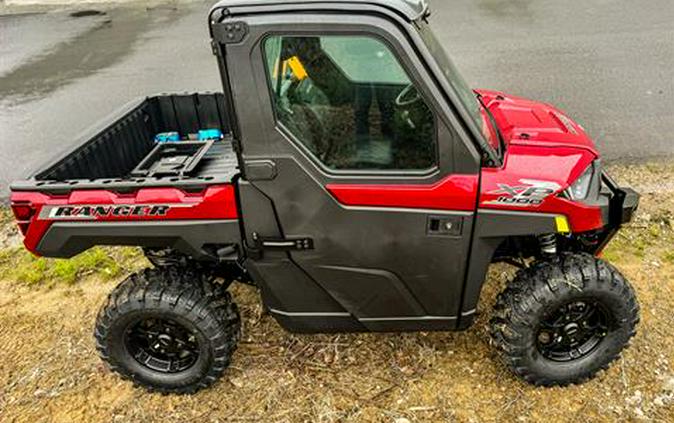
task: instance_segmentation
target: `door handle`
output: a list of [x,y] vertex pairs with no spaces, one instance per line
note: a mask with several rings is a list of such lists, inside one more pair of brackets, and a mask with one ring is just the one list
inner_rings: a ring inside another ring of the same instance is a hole
[[249,254],[254,259],[262,259],[264,250],[273,251],[299,251],[314,250],[314,242],[312,238],[302,237],[290,237],[286,238],[268,237],[263,237],[254,231],[252,235],[253,247],[247,249]]
[[462,235],[463,218],[459,216],[429,216],[427,223],[427,234],[437,236],[452,236],[457,237]]

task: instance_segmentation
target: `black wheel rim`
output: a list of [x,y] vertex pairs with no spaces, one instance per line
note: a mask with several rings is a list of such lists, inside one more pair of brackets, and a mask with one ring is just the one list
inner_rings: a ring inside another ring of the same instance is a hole
[[579,359],[589,354],[597,348],[609,332],[612,320],[611,315],[605,307],[595,300],[585,299],[577,299],[563,305],[550,314],[541,322],[536,339],[538,351],[545,357],[553,361],[566,362]]
[[200,350],[197,335],[174,320],[165,318],[146,318],[131,324],[125,333],[124,342],[128,352],[141,365],[155,371],[168,374],[182,372],[193,366],[199,358]]

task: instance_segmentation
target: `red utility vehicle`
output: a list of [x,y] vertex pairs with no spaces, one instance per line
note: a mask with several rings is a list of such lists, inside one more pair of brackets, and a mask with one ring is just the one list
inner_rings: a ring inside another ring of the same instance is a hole
[[[215,381],[229,364],[240,330],[239,314],[226,289],[233,280],[259,286],[264,305],[285,329],[298,332],[415,331],[466,329],[473,322],[488,265],[502,261],[522,268],[499,297],[491,323],[494,342],[514,372],[533,384],[562,385],[584,381],[615,359],[634,333],[639,311],[632,287],[614,267],[599,258],[600,252],[638,207],[638,194],[615,183],[602,169],[598,150],[580,125],[552,106],[497,92],[469,89],[433,35],[427,20],[428,8],[423,0],[351,0],[337,1],[225,0],[217,4],[208,15],[213,48],[222,75],[224,94],[161,95],[128,105],[117,117],[85,135],[75,148],[25,180],[12,184],[12,206],[30,251],[48,257],[69,257],[97,245],[141,245],[154,267],[130,276],[116,288],[98,316],[95,335],[100,354],[110,367],[141,385],[165,392],[192,392]],[[193,140],[200,130],[216,128],[225,135],[221,140]],[[155,142],[155,134],[177,132],[189,141]]]

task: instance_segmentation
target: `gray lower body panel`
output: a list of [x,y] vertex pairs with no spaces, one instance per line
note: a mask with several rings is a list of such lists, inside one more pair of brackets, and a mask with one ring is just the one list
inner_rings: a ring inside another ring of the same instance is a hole
[[45,234],[37,248],[37,252],[42,256],[64,258],[71,257],[96,245],[122,245],[152,247],[169,247],[188,254],[196,259],[208,258],[208,254],[204,249],[204,245],[240,244],[240,232],[238,220],[171,220],[169,221],[129,221],[117,222],[113,221],[97,222],[56,222],[52,224]]
[[477,215],[465,287],[462,297],[463,299],[461,314],[460,328],[466,328],[472,323],[489,266],[496,250],[505,239],[512,236],[536,235],[556,232],[555,214],[540,213],[525,211],[479,209]]
[[429,316],[370,318],[358,318],[347,312],[291,312],[270,308],[270,312],[283,327],[293,332],[305,333],[364,332],[394,332],[417,331],[449,331],[456,330],[457,317],[449,316]]

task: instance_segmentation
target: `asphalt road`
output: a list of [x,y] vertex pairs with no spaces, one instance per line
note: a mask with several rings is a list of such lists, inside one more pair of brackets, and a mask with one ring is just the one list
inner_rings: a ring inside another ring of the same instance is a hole
[[[431,21],[441,40],[469,81],[474,87],[495,89],[556,104],[585,125],[608,160],[674,156],[674,1],[594,0],[590,1],[526,0],[434,0]],[[8,182],[28,174],[45,160],[72,144],[77,134],[132,99],[154,93],[211,90],[220,90],[218,71],[208,43],[206,15],[211,2],[196,1],[179,7],[107,6],[103,15],[70,17],[71,9],[42,13],[0,16],[0,198],[6,197]]]

